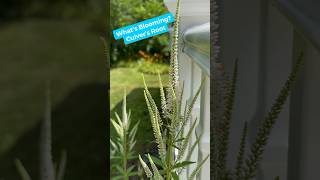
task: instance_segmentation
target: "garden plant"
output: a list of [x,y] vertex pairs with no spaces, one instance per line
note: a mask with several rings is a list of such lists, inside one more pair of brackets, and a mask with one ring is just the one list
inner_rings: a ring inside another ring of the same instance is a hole
[[[127,113],[126,102],[126,94],[124,94],[122,105],[122,114],[121,119],[117,112],[115,115],[117,120],[111,119],[111,122],[116,132],[116,137],[112,139],[110,138],[111,149],[110,154],[111,166],[111,170],[114,169],[117,173],[110,178],[113,180],[127,180],[131,177],[140,175],[141,174],[135,164],[134,160],[137,159],[137,155],[135,154],[134,149],[136,142],[136,135],[139,125],[139,121],[134,124],[131,120],[131,112]],[[130,161],[134,161],[130,165]]]
[[[190,143],[191,136],[195,133],[195,128],[198,122],[197,119],[192,119],[192,113],[193,107],[201,91],[203,82],[201,84],[195,95],[190,103],[188,103],[183,107],[182,99],[184,87],[179,81],[178,52],[179,48],[178,46],[180,14],[180,0],[178,0],[176,11],[170,61],[169,78],[169,83],[166,91],[165,92],[159,73],[159,78],[161,102],[161,108],[158,108],[154,99],[150,93],[146,82],[144,81],[145,86],[144,93],[150,116],[150,118],[157,147],[159,153],[159,157],[153,157],[148,154],[147,155],[150,164],[149,166],[140,155],[139,159],[147,177],[151,179],[159,180],[164,179],[168,180],[175,179],[179,179],[179,175],[190,165],[194,163],[198,163],[196,167],[187,179],[195,179],[197,174],[199,173],[202,166],[210,156],[206,155],[200,162],[194,162],[190,161],[191,155],[198,144],[200,137],[195,141],[190,150],[187,148]],[[186,126],[191,123],[191,128],[185,133]]]

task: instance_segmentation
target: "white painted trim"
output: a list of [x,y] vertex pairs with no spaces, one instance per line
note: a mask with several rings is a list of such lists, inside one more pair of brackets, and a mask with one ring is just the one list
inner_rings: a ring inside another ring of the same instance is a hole
[[[189,16],[187,17],[194,16],[209,16],[210,12],[210,2],[207,0],[184,0],[182,1],[181,2],[181,12],[180,16]],[[171,13],[175,14],[177,0],[164,0],[164,4],[168,7],[168,9]]]

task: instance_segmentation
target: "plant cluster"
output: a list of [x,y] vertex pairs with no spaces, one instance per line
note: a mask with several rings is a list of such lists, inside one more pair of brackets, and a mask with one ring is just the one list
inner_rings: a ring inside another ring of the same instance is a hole
[[[200,94],[202,87],[203,81],[190,103],[186,102],[186,106],[182,106],[183,102],[182,101],[184,86],[179,84],[178,65],[178,42],[179,34],[180,12],[180,0],[178,0],[175,18],[172,47],[171,51],[169,75],[169,82],[166,92],[163,86],[160,75],[159,76],[161,103],[161,108],[158,108],[144,80],[145,88],[144,93],[150,116],[152,126],[157,147],[159,153],[159,157],[152,157],[148,154],[147,156],[150,164],[150,166],[139,156],[141,164],[145,171],[147,177],[151,179],[160,180],[164,179],[168,180],[175,179],[179,179],[179,174],[187,167],[195,162],[190,161],[190,158],[195,148],[199,143],[200,137],[198,137],[189,151],[187,148],[190,143],[191,136],[195,133],[195,128],[197,124],[197,119],[193,119],[191,114],[195,103]],[[198,162],[196,167],[188,178],[191,180],[194,179],[199,172],[202,166],[210,156],[208,155]],[[187,124],[191,124],[191,128],[186,132],[185,132]]]
[[[156,143],[158,152],[158,156],[152,156],[148,153],[146,159],[139,155],[139,160],[147,178],[158,180],[167,179],[165,180],[179,179],[179,175],[191,164],[197,163],[196,167],[188,178],[191,180],[195,179],[202,166],[208,159],[209,155],[205,156],[199,163],[190,161],[191,156],[200,140],[201,136],[198,136],[196,140],[192,145],[190,145],[190,140],[193,134],[195,134],[195,128],[198,123],[197,119],[192,119],[192,111],[195,103],[200,94],[202,88],[203,82],[201,84],[191,102],[186,102],[184,107],[183,104],[183,95],[184,85],[179,84],[178,63],[178,42],[180,15],[180,0],[178,0],[175,18],[173,38],[171,50],[169,73],[169,82],[166,91],[162,83],[160,73],[158,74],[159,80],[160,90],[161,108],[158,108],[156,103],[150,92],[143,76],[144,87],[144,94]],[[127,118],[124,113],[122,121],[118,117],[118,123],[111,121],[116,130],[119,137],[124,136],[125,129],[123,124]],[[120,145],[126,141],[119,138],[118,144],[111,142],[112,145],[116,151],[122,155],[118,159],[126,159],[127,155],[124,154],[124,145]],[[117,168],[121,175],[126,170],[125,166]],[[187,125],[191,125],[191,128],[187,129]],[[122,112],[126,112],[124,108]],[[186,147],[191,146],[190,149]]]
[[131,112],[127,113],[126,102],[126,95],[124,95],[122,106],[122,114],[121,118],[116,112],[115,115],[117,120],[111,119],[111,122],[116,132],[116,136],[113,140],[110,139],[111,148],[110,155],[111,164],[111,169],[114,169],[118,172],[114,175],[110,178],[114,180],[120,179],[118,180],[128,180],[130,177],[139,175],[139,170],[138,172],[135,164],[130,164],[130,160],[138,159],[136,153],[135,155],[134,148],[136,143],[136,139],[135,139],[138,128],[139,122],[133,123],[130,118]]

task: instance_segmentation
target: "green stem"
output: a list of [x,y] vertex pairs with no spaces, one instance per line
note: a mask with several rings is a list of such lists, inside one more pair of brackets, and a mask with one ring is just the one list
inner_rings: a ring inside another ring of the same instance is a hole
[[125,174],[124,175],[124,179],[126,180],[130,179],[128,178],[127,167],[127,153],[128,155],[127,150],[127,133],[125,128],[124,130],[124,135],[123,146],[124,150],[123,153],[124,151],[123,158],[123,169]]
[[168,144],[167,142],[168,147],[167,160],[167,167],[166,176],[166,180],[171,180],[172,178],[171,172],[172,164],[173,155],[172,150],[173,152],[172,146],[173,148],[172,143],[173,143],[172,140],[172,135],[171,137],[170,132],[168,132]]

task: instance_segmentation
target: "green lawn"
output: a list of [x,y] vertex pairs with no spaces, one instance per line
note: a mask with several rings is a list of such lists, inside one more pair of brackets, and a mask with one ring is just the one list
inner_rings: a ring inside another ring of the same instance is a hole
[[53,145],[55,160],[58,158],[57,154],[64,147],[68,153],[67,179],[105,179],[104,156],[106,149],[96,147],[104,147],[106,141],[105,137],[107,126],[103,119],[107,117],[106,94],[106,79],[107,75],[105,58],[103,54],[103,47],[98,35],[90,31],[87,24],[82,22],[43,20],[26,20],[0,26],[0,140],[0,179],[19,179],[13,164],[14,157],[21,158],[33,176],[37,176],[38,141],[38,126],[44,111],[44,102],[45,82],[51,79],[53,106]]
[[[121,105],[123,94],[125,89],[127,93],[127,108],[131,110],[131,116],[134,122],[135,121],[139,120],[140,122],[139,130],[137,134],[137,144],[136,148],[138,153],[145,153],[150,146],[150,142],[154,140],[148,112],[145,101],[143,93],[143,89],[144,87],[142,77],[142,73],[140,73],[136,67],[121,67],[119,68],[115,68],[111,70],[110,83],[111,115],[113,118],[115,112],[121,113]],[[157,103],[161,102],[160,101],[159,92],[159,83],[157,75],[145,74],[145,79],[147,84],[150,89],[153,96]],[[165,85],[168,80],[168,75],[162,75],[162,80]],[[112,137],[112,130],[111,135]]]

